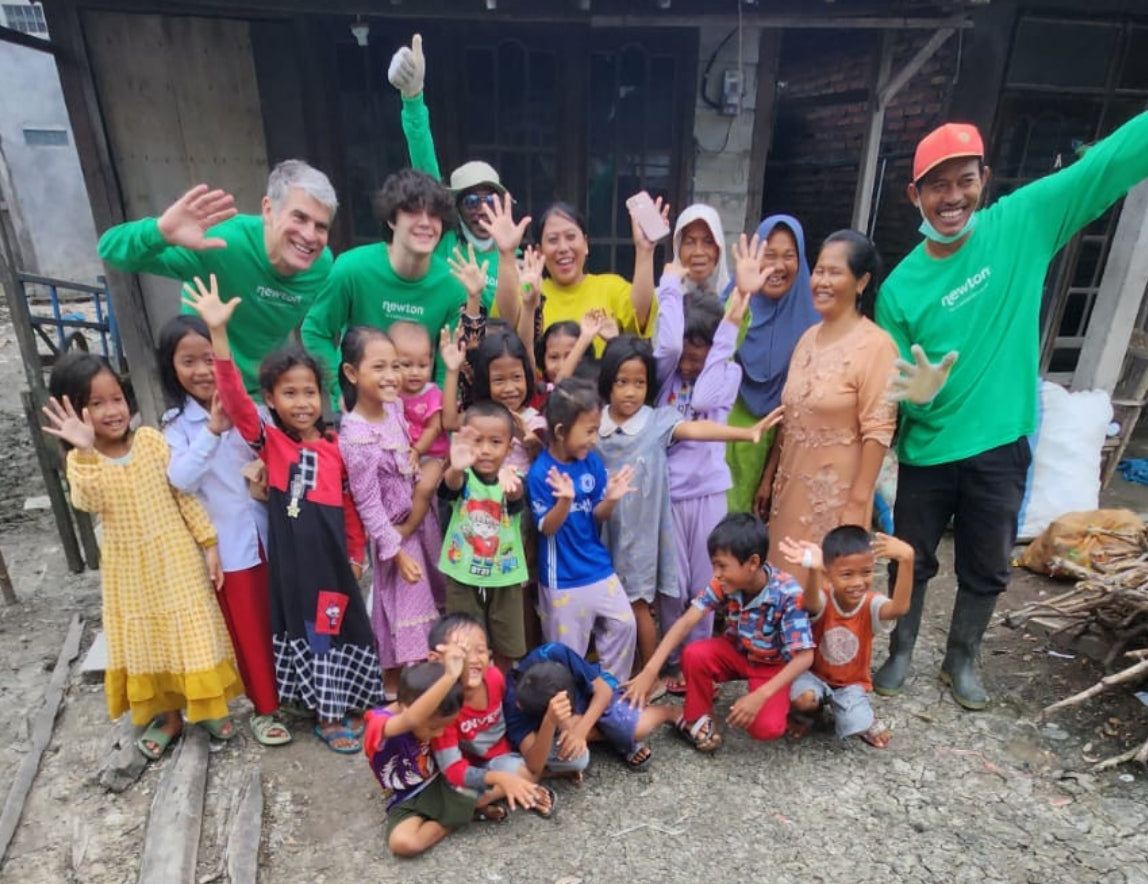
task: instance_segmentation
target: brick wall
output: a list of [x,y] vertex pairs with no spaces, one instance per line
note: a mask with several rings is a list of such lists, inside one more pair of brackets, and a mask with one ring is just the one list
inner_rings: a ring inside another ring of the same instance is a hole
[[[834,230],[850,226],[862,141],[867,123],[867,91],[875,67],[873,59],[879,48],[879,34],[865,31],[788,31],[783,35],[779,74],[779,103],[764,185],[763,214],[783,212],[796,216],[805,226],[810,262],[815,260],[817,243]],[[874,238],[890,268],[918,242],[919,215],[906,198],[905,187],[909,183],[912,153],[919,138],[946,118],[958,48],[955,34],[902,89],[886,112],[880,155],[886,162],[879,200]],[[930,33],[906,32],[894,38],[894,73],[929,39]]]

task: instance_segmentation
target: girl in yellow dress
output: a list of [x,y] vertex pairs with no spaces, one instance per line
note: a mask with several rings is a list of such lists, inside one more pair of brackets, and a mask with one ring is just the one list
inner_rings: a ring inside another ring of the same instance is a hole
[[182,730],[184,720],[201,723],[218,740],[235,735],[226,701],[243,693],[228,635],[212,590],[223,584],[215,530],[196,497],[176,491],[166,479],[170,452],[162,434],[149,427],[130,430],[130,408],[120,382],[105,360],[82,352],[64,357],[54,368],[49,383],[51,397],[44,411],[50,424],[45,431],[59,438],[67,450],[67,476],[75,508],[102,516],[102,568],[103,624],[108,650],[105,684],[110,716],[117,720],[129,708],[134,725],[151,724],[136,744],[146,757],[157,760]]

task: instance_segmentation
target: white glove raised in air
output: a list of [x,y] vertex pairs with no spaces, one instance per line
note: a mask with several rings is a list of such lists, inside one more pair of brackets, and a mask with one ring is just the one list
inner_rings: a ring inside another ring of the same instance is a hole
[[414,34],[410,47],[403,46],[399,48],[392,57],[388,70],[388,81],[407,98],[412,98],[423,92],[425,75],[425,60],[422,49],[421,35]]
[[915,363],[911,364],[902,359],[897,359],[894,363],[894,368],[899,373],[892,377],[888,399],[893,402],[905,401],[921,405],[929,404],[936,396],[947,381],[952,367],[959,357],[958,351],[950,351],[936,364],[930,363],[920,345],[914,344],[910,348]]

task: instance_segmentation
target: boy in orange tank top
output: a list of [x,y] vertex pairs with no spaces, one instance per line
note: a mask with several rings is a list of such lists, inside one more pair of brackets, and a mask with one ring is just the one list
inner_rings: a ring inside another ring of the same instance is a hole
[[[791,706],[790,735],[799,738],[809,731],[813,715],[827,704],[833,709],[836,734],[841,740],[855,735],[878,750],[886,748],[892,736],[887,727],[876,718],[868,698],[872,688],[870,669],[873,635],[878,629],[888,634],[897,619],[908,611],[912,587],[913,547],[901,540],[878,532],[872,539],[866,530],[856,525],[842,525],[827,533],[820,548],[815,544],[785,538],[779,548],[789,562],[809,569],[802,603],[811,620],[817,645],[812,668],[796,677],[790,688]],[[898,561],[898,574],[891,598],[871,591],[877,556]],[[822,591],[826,581],[832,592]]]

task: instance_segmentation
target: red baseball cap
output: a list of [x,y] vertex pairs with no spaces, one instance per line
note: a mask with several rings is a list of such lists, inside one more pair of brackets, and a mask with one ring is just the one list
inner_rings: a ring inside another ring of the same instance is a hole
[[946,123],[932,131],[919,142],[914,157],[912,179],[915,183],[938,165],[950,159],[974,157],[983,160],[984,156],[984,146],[982,137],[974,125],[963,123]]

